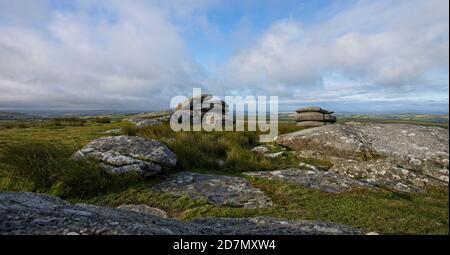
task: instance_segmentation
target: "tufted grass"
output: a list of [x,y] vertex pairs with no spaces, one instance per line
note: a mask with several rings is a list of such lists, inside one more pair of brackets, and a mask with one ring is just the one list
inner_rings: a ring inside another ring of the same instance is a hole
[[204,172],[206,171],[228,173],[237,173],[245,171],[258,171],[273,170],[278,167],[276,160],[272,160],[251,152],[250,149],[258,145],[259,133],[255,132],[176,132],[172,131],[167,123],[162,125],[151,126],[135,130],[136,134],[151,139],[157,139],[166,143],[170,149],[174,151],[178,158],[176,169],[180,170],[199,171]]
[[[21,127],[14,125],[6,129],[0,129],[0,191],[23,191],[42,192],[56,195],[75,203],[80,202],[115,207],[124,203],[137,204],[141,203],[166,210],[170,216],[185,220],[207,217],[242,217],[269,216],[293,220],[318,220],[340,223],[370,231],[375,231],[385,234],[448,234],[448,190],[444,188],[431,188],[422,193],[402,194],[386,190],[375,191],[359,190],[338,194],[330,194],[282,182],[245,177],[272,199],[274,207],[262,209],[229,208],[211,205],[205,201],[195,201],[187,197],[177,197],[151,189],[151,186],[163,180],[164,175],[145,180],[135,175],[115,177],[105,175],[96,164],[71,160],[69,156],[93,139],[107,135],[101,133],[110,129],[127,128],[127,124],[123,122],[99,123],[88,121],[82,125],[58,126],[46,125]],[[162,141],[177,153],[179,159],[177,168],[171,171],[192,171],[233,175],[240,175],[241,171],[282,169],[297,166],[300,161],[325,168],[329,167],[329,162],[298,158],[289,153],[281,158],[273,160],[251,153],[249,149],[258,145],[258,133],[245,132],[201,133],[194,132],[176,133],[169,129],[166,124],[142,129],[129,128],[133,134]],[[280,128],[284,133],[298,130],[293,124],[284,124]],[[268,145],[271,152],[283,151],[280,147]],[[222,165],[217,160],[224,160]]]
[[74,149],[64,145],[31,142],[26,144],[3,146],[0,151],[0,169],[1,185],[0,189],[7,190],[27,191],[47,193],[65,198],[76,197],[83,197],[92,196],[105,191],[112,187],[116,188],[125,185],[139,181],[140,177],[131,174],[124,176],[112,176],[105,173],[99,165],[93,162],[77,161],[71,158]]

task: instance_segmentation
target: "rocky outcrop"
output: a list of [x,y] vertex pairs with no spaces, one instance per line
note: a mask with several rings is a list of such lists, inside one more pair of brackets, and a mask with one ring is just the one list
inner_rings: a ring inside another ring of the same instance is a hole
[[142,128],[144,127],[158,125],[162,124],[163,123],[159,120],[155,119],[150,119],[133,117],[133,118],[128,119],[128,122],[135,125],[138,128]]
[[271,199],[264,195],[262,191],[252,186],[246,179],[239,177],[212,175],[200,174],[196,173],[184,172],[170,176],[167,180],[153,187],[157,190],[179,196],[185,195],[198,200],[206,200],[213,204],[232,207],[257,208],[261,208],[268,207],[272,205]]
[[115,174],[119,174],[131,172],[138,172],[145,177],[151,176],[157,174],[166,168],[170,168],[175,166],[177,161],[176,155],[162,143],[155,140],[151,140],[139,137],[123,136],[115,136],[113,137],[106,137],[98,139],[92,141],[82,149],[76,152],[73,157],[76,159],[87,159],[100,161],[102,166],[110,173]]
[[315,170],[295,169],[290,169],[273,171],[247,172],[245,174],[250,176],[272,180],[284,181],[313,189],[317,189],[325,192],[336,193],[348,191],[354,188],[362,188],[371,189],[375,188],[371,184],[363,182],[344,176],[330,172],[319,170]]
[[150,207],[146,205],[140,204],[136,205],[132,204],[124,204],[116,208],[118,208],[119,209],[131,211],[139,213],[148,214],[156,216],[162,218],[168,218],[168,216],[166,212],[165,211],[158,208]]
[[180,123],[183,121],[189,120],[191,124],[196,125],[207,125],[213,127],[217,127],[227,125],[233,125],[234,120],[227,115],[229,106],[222,100],[216,100],[214,96],[209,94],[203,94],[191,98],[188,100],[178,105],[177,110],[172,117]]
[[60,199],[50,196],[31,193],[0,193],[0,234],[28,235],[32,234],[51,235],[83,234],[88,235],[115,235],[120,234],[143,235],[194,235],[209,234],[238,235],[259,235],[282,234],[312,235],[323,234],[331,235],[336,234],[344,235],[363,234],[359,230],[349,227],[331,223],[310,221],[287,221],[268,218],[235,219],[225,218],[210,218],[188,222],[183,222],[172,219],[164,219],[157,216],[112,208],[108,208],[89,205],[82,206],[70,204]]
[[324,109],[323,109],[319,107],[306,107],[298,109],[295,111],[298,113],[303,113],[316,112],[324,114],[331,114],[335,113]]
[[449,150],[448,143],[449,139],[448,130],[441,128],[399,124],[351,124],[349,125],[333,125],[313,128],[284,135],[277,138],[278,144],[299,152],[304,157],[306,152],[319,158],[330,160],[333,164],[329,171],[400,191],[413,191],[420,190],[427,185],[448,185],[448,157]]
[[158,112],[146,112],[138,114],[135,115],[127,119],[127,121],[133,124],[138,128],[142,128],[144,127],[158,125],[162,124],[162,122],[167,121],[169,121],[171,116],[173,112],[171,111],[162,111]]
[[173,112],[170,110],[166,111],[150,112],[146,112],[135,115],[134,117],[139,118],[152,119],[161,120],[159,121],[169,120],[170,118],[170,116]]
[[336,117],[331,114],[334,113],[319,107],[307,107],[305,108],[301,108],[297,110],[296,109],[296,114],[294,116],[295,121],[297,122],[297,126],[302,127],[316,127],[323,126],[329,124],[335,123],[336,121]]

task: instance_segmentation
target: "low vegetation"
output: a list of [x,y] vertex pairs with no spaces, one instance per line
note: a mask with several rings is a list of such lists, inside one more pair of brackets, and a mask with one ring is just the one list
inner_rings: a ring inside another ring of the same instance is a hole
[[[332,194],[305,188],[281,182],[247,177],[253,184],[271,198],[274,204],[272,208],[260,209],[230,208],[211,205],[205,201],[195,201],[186,197],[175,197],[169,194],[158,192],[149,187],[162,180],[164,176],[146,179],[133,175],[115,177],[104,173],[95,162],[82,162],[71,159],[72,154],[93,139],[110,135],[103,132],[114,129],[121,129],[124,134],[141,136],[162,141],[178,155],[178,166],[171,171],[191,171],[237,175],[244,171],[274,170],[298,166],[300,162],[311,164],[326,169],[330,167],[330,162],[295,157],[291,152],[278,159],[272,159],[250,152],[253,147],[258,145],[258,132],[173,132],[166,124],[139,129],[119,121],[58,120],[59,125],[31,125],[26,128],[16,126],[0,130],[0,191],[24,191],[41,192],[59,196],[72,202],[81,202],[114,207],[126,203],[141,203],[167,210],[170,216],[187,220],[210,216],[233,217],[270,216],[295,220],[325,220],[387,234],[448,234],[448,190],[441,188],[430,189],[422,193],[402,194],[386,190],[373,191],[365,190],[356,190],[340,194]],[[295,124],[280,124],[280,133],[292,132],[298,129]],[[274,145],[267,145],[271,152],[285,151],[284,149]]]
[[97,117],[93,119],[93,122],[103,124],[107,123],[111,123],[112,119],[111,121],[111,118],[107,117]]
[[1,184],[3,189],[20,191],[24,189],[28,191],[47,193],[65,198],[82,197],[92,196],[105,191],[112,187],[116,188],[133,183],[141,179],[137,176],[113,176],[106,174],[100,166],[94,162],[77,161],[71,158],[74,149],[67,146],[48,143],[36,143],[32,142],[27,144],[14,145],[10,146],[2,146],[0,153],[0,168]]

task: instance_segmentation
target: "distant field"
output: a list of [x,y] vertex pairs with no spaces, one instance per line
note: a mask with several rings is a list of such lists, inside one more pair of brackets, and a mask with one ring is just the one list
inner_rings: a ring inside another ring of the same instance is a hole
[[344,123],[350,121],[364,122],[385,123],[411,124],[418,125],[432,126],[436,126],[445,128],[449,128],[449,115],[430,115],[400,114],[391,114],[389,115],[342,115],[338,116],[338,123]]
[[[449,129],[449,115],[438,115],[416,114],[382,114],[378,115],[372,114],[336,114],[338,122],[340,124],[351,121],[359,122],[376,123],[411,124],[415,125],[432,126],[436,126],[445,128]],[[279,113],[279,123],[290,123],[294,122],[293,117],[290,117],[295,113]]]

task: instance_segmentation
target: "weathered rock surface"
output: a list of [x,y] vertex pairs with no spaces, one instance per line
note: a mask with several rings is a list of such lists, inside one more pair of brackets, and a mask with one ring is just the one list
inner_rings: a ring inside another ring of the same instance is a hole
[[303,122],[298,122],[296,125],[296,126],[301,127],[318,127],[323,126],[328,124],[330,124],[326,122],[314,121],[301,121]]
[[134,117],[141,118],[153,119],[162,120],[168,120],[173,112],[169,110],[169,111],[150,112],[146,112],[135,115]]
[[138,114],[135,115],[127,119],[127,121],[133,124],[138,128],[142,128],[148,126],[160,125],[164,121],[169,121],[171,116],[173,112],[171,111],[162,111],[158,112],[146,112]]
[[311,170],[297,169],[293,168],[282,170],[272,171],[248,172],[244,174],[255,177],[288,182],[309,188],[316,189],[327,192],[336,193],[348,191],[354,188],[366,188],[371,189],[375,188],[371,184],[355,180],[351,178],[327,171],[315,170],[309,169]]
[[106,137],[98,139],[92,141],[82,149],[76,152],[73,157],[77,159],[91,159],[100,161],[102,165],[109,173],[116,174],[120,174],[135,171],[140,173],[145,177],[157,174],[165,168],[175,167],[177,160],[176,155],[162,143],[155,140],[151,140],[139,137],[123,136],[115,136],[113,137]]
[[226,218],[210,218],[189,222],[183,222],[171,219],[164,219],[156,216],[117,209],[86,205],[82,206],[72,205],[60,199],[50,196],[31,193],[0,193],[0,234],[19,234],[23,235],[36,234],[45,235],[64,234],[81,234],[108,235],[115,234],[150,235],[154,234],[167,235],[217,234],[234,235],[258,235],[281,234],[315,235],[320,234],[342,234],[347,235],[363,233],[359,230],[349,227],[324,222],[304,221],[286,221],[267,218],[234,219]]
[[278,152],[274,153],[266,154],[264,156],[268,158],[273,159],[278,158],[284,155],[284,152]]
[[301,112],[303,113],[298,113],[295,117],[295,121],[299,122],[304,121],[310,121],[329,122],[336,122],[336,117],[332,115],[328,114],[325,114],[317,112]]
[[146,205],[140,204],[136,205],[132,204],[124,204],[116,208],[118,208],[119,209],[131,211],[139,213],[148,214],[156,216],[162,218],[168,218],[168,214],[165,211],[158,208],[150,207]]
[[142,128],[144,127],[158,125],[162,124],[162,122],[160,120],[154,119],[140,118],[135,117],[128,119],[128,123],[129,122],[133,124],[138,128]]
[[332,161],[333,165],[330,171],[401,191],[413,191],[420,190],[426,185],[448,185],[449,149],[448,145],[449,137],[448,130],[436,127],[429,127],[399,124],[353,124],[351,125],[331,125],[303,130],[278,137],[277,143],[296,151],[312,151],[320,157]]
[[332,115],[333,112],[323,109],[319,107],[308,107],[302,108],[297,110],[293,116],[295,121],[297,122],[297,126],[306,128],[313,127],[317,127],[332,124],[337,121],[336,117]]
[[326,110],[319,107],[306,107],[298,109],[295,111],[298,113],[313,112],[317,112],[325,114],[333,114],[333,112],[331,111]]
[[178,196],[187,195],[193,199],[206,200],[213,204],[233,207],[256,208],[261,208],[268,207],[272,205],[271,199],[266,196],[262,191],[252,186],[246,179],[239,177],[212,175],[200,174],[196,173],[184,172],[170,176],[169,179],[153,187],[157,190],[170,193]]
[[264,154],[269,152],[270,151],[267,147],[263,146],[256,146],[258,147],[253,147],[255,148],[251,149],[251,151],[256,153],[259,154]]

